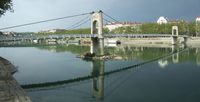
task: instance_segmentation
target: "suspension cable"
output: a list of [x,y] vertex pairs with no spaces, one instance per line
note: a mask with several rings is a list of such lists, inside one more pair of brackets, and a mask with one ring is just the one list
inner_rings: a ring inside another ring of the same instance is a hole
[[89,16],[86,16],[86,17],[77,22],[70,26],[66,28],[67,30],[76,28],[88,22],[84,21],[87,20],[88,21]]
[[84,24],[85,24],[91,20],[89,19],[87,19],[87,20],[74,27],[70,29],[74,29],[79,27],[83,25]]
[[105,13],[104,11],[103,13],[104,15],[118,23],[121,23],[119,21]]
[[23,24],[13,26],[1,28],[0,29],[1,30],[9,29],[14,28],[25,26],[36,24],[48,22],[53,21],[64,19],[69,18],[73,18],[74,17],[86,15],[91,14],[91,12],[87,13],[84,13],[70,16],[68,16],[57,18],[45,20],[34,22]]
[[91,20],[88,19],[78,25],[77,25],[72,28],[66,30],[69,30],[67,31],[72,30],[81,26],[84,24],[85,24]]
[[103,19],[103,20],[109,23],[113,23],[112,22],[104,18]]

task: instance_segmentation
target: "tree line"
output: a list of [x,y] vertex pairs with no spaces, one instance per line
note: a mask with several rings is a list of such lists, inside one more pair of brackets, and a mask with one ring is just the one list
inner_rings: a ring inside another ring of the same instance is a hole
[[115,34],[171,34],[172,32],[172,26],[178,26],[179,30],[179,34],[182,35],[186,35],[195,36],[196,34],[196,30],[197,28],[200,29],[200,25],[199,27],[197,27],[195,22],[178,22],[176,23],[161,24],[153,23],[145,23],[139,26],[135,26],[121,27],[115,29],[111,31],[110,32],[110,33]]
[[[39,32],[35,34],[43,34],[41,35],[50,34],[91,34],[91,28],[82,28],[78,29],[66,30],[59,30],[55,32]],[[105,30],[103,32],[107,34],[109,33],[109,30],[106,28],[102,29]]]
[[1,15],[5,14],[6,11],[13,11],[12,6],[12,0],[0,0],[0,18],[1,16]]
[[[200,31],[200,23],[199,25],[194,22],[178,22],[174,23],[163,24],[151,23],[145,23],[141,25],[137,26],[134,26],[120,27],[113,30],[109,31],[109,29],[104,27],[104,34],[171,34],[172,32],[172,26],[178,26],[179,30],[179,34],[182,35],[196,36],[196,32]],[[91,33],[91,29],[89,28],[80,28],[82,29],[65,30],[57,31],[53,33],[47,32],[40,32],[36,34],[89,34]]]

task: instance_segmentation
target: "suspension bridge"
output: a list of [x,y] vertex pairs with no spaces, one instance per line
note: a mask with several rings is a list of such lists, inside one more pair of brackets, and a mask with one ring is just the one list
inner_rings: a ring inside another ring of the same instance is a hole
[[[15,37],[2,37],[1,36],[0,41],[4,42],[9,41],[13,41],[34,40],[38,40],[55,39],[76,38],[90,38],[91,40],[90,51],[91,55],[99,51],[96,50],[100,50],[100,55],[104,55],[104,39],[107,38],[117,38],[121,37],[130,38],[136,38],[163,37],[163,38],[167,37],[171,38],[172,44],[173,45],[177,43],[178,36],[179,37],[183,37],[185,42],[186,41],[187,41],[188,36],[182,36],[178,35],[178,29],[176,26],[172,28],[172,35],[168,34],[167,35],[161,34],[114,34],[104,35],[103,30],[103,21],[110,22],[110,21],[104,18],[103,19],[103,15],[117,22],[119,22],[117,20],[105,13],[101,11],[96,11],[98,12],[92,12],[75,15],[63,17],[52,19],[44,20],[36,22],[32,22],[30,23],[17,25],[8,27],[0,28],[0,30],[4,30],[14,28],[33,25],[48,22],[71,18],[80,16],[84,16],[87,15],[87,17],[83,19],[82,19],[71,26],[68,28],[73,29],[74,29],[88,22],[89,21],[91,21],[91,34],[68,34],[54,35],[42,36],[34,35],[30,35]],[[151,60],[140,63],[134,65],[128,66],[114,70],[108,71],[109,72],[104,72],[104,60],[99,63],[92,61],[93,71],[95,68],[93,67],[97,66],[99,67],[97,71],[98,72],[91,71],[91,75],[70,79],[53,82],[49,82],[39,83],[33,84],[21,85],[22,88],[27,89],[33,89],[51,87],[78,82],[92,79],[93,81],[92,87],[93,89],[93,95],[99,99],[102,99],[104,95],[104,90],[103,92],[104,86],[104,76],[108,76],[131,69],[137,68],[139,67],[147,64],[173,55],[179,53],[183,51],[185,51],[185,49],[177,51],[173,52],[160,57],[151,59]],[[90,17],[90,19],[87,18]]]
[[0,42],[19,41],[32,41],[34,40],[38,42],[42,42],[42,41],[50,39],[54,39],[55,41],[64,39],[69,38],[89,38],[93,39],[96,38],[100,39],[109,38],[170,38],[171,40],[171,44],[175,44],[179,43],[177,39],[179,38],[183,38],[184,39],[183,42],[186,43],[188,38],[188,36],[186,35],[179,35],[178,28],[177,26],[173,26],[172,29],[172,34],[104,34],[103,29],[104,22],[109,23],[110,23],[113,21],[119,23],[119,21],[114,18],[106,13],[101,11],[93,12],[91,12],[74,15],[62,17],[51,19],[34,22],[23,24],[0,28],[0,31],[9,29],[21,27],[34,25],[42,23],[44,23],[66,19],[80,17],[84,16],[84,18],[79,20],[67,28],[66,30],[72,30],[82,26],[83,25],[89,22],[91,23],[91,34],[63,34],[65,33],[58,34],[42,35],[34,34],[28,35],[30,34],[23,34],[20,36],[1,36],[0,38]]

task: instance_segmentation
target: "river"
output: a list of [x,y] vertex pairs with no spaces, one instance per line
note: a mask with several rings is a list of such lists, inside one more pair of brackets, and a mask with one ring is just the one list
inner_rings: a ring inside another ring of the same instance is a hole
[[[124,46],[106,47],[104,52],[118,56],[118,59],[112,59],[103,61],[99,60],[93,61],[80,59],[77,56],[85,53],[89,51],[89,46],[77,45],[39,45],[17,46],[19,45],[11,46],[0,47],[0,56],[8,60],[18,68],[18,72],[14,74],[15,79],[22,85],[43,83],[70,80],[87,76],[92,76],[86,80],[68,81],[67,83],[63,83],[59,85],[52,85],[49,87],[45,87],[45,85],[41,88],[30,88],[25,90],[33,102],[94,102],[98,101],[107,102],[183,102],[200,102],[200,96],[200,48],[174,47],[137,47],[128,45]],[[174,54],[155,60],[154,59],[174,52]],[[119,69],[124,69],[108,74],[103,74]],[[133,66],[148,61],[151,62],[136,66]],[[129,65],[134,67],[126,69]]]

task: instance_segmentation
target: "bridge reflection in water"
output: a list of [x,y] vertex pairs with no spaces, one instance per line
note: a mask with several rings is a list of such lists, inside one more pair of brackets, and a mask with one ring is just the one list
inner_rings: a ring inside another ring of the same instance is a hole
[[[165,55],[159,56],[155,56],[155,58],[149,59],[143,62],[134,64],[134,65],[124,67],[107,71],[105,71],[105,60],[90,60],[91,66],[91,72],[88,76],[78,77],[76,78],[59,81],[53,82],[48,82],[35,84],[23,85],[22,86],[25,90],[26,88],[28,92],[29,90],[33,91],[36,90],[46,89],[50,88],[69,84],[78,83],[82,81],[89,80],[91,80],[91,95],[95,98],[99,100],[103,100],[104,99],[105,91],[104,84],[104,80],[106,77],[107,76],[116,73],[131,69],[137,69],[141,66],[152,62],[156,62],[159,60],[167,60],[169,59],[174,63],[176,63],[178,57],[176,56],[179,56],[179,52],[181,52],[185,50],[185,48],[174,48],[174,46],[172,46],[169,52]],[[141,48],[141,50],[145,50],[145,48]],[[176,60],[175,62],[173,60],[173,59]]]
[[101,100],[104,98],[104,67],[105,69],[104,61],[92,61],[91,65],[92,67],[92,73],[91,73],[93,77],[92,82],[92,93],[93,97],[94,97]]
[[16,68],[7,60],[1,57],[0,58],[0,102],[31,102],[30,98],[26,96],[25,92],[20,86],[13,76],[11,75],[14,74],[16,72]]

